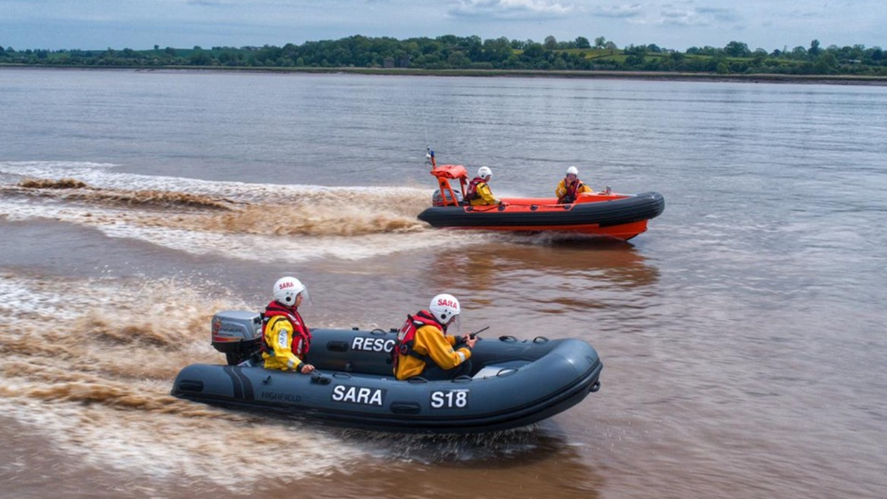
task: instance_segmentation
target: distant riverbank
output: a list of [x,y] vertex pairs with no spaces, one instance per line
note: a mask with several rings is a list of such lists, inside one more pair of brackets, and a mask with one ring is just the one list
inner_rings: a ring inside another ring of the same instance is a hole
[[769,83],[830,84],[845,85],[872,85],[887,86],[887,77],[851,75],[798,75],[776,74],[729,74],[707,73],[586,70],[511,70],[477,69],[432,70],[422,69],[333,67],[325,68],[314,67],[286,68],[275,67],[171,66],[145,67],[141,66],[55,66],[8,64],[0,64],[0,69],[79,70],[91,71],[96,70],[175,71],[202,72],[293,73],[328,74],[352,74],[396,76],[476,77],[518,77],[645,80]]

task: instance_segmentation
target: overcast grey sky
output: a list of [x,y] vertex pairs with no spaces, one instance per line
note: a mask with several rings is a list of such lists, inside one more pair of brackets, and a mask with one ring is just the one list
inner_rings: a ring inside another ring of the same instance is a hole
[[600,35],[620,46],[649,44],[681,50],[694,46],[722,47],[731,41],[745,42],[751,49],[762,48],[768,50],[806,46],[817,38],[823,47],[859,44],[887,48],[887,0],[661,0],[657,1],[581,0],[0,0],[0,46],[18,49],[149,49],[155,45],[181,48],[226,46],[302,44],[306,41],[337,39],[358,34],[371,37],[435,37],[447,34],[541,41],[550,34],[560,41],[570,41],[581,35],[593,42]]

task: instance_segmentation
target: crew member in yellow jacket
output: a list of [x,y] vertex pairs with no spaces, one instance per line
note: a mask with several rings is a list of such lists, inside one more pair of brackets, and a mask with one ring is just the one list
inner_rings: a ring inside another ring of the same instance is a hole
[[308,290],[297,278],[288,276],[280,279],[274,284],[273,294],[274,300],[269,303],[263,314],[263,336],[262,355],[265,369],[288,370],[308,374],[314,371],[314,366],[304,360],[309,351],[312,337],[309,329],[301,317],[297,309],[301,305],[303,298],[308,296]]
[[483,166],[479,168],[477,177],[471,180],[468,186],[466,197],[472,206],[497,205],[507,205],[494,196],[488,184],[492,177],[492,172],[489,167]]
[[558,198],[557,204],[574,203],[580,194],[585,193],[595,193],[592,189],[583,183],[578,178],[578,169],[574,166],[570,166],[566,172],[565,178],[561,180],[556,189],[555,193]]
[[397,343],[393,354],[395,375],[398,380],[404,380],[416,376],[420,376],[428,380],[441,380],[452,379],[458,376],[471,374],[471,351],[478,339],[470,336],[463,337],[446,335],[447,327],[458,318],[461,312],[459,301],[450,294],[439,294],[432,299],[428,310],[423,310],[408,318],[398,335]]

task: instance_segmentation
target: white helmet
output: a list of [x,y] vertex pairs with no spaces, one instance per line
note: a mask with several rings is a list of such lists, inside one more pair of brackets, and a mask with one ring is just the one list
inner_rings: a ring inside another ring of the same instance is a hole
[[479,168],[478,173],[478,177],[479,177],[486,180],[492,177],[492,172],[490,168],[486,166],[483,166]]
[[455,297],[449,294],[439,294],[430,301],[429,310],[431,313],[441,324],[445,325],[455,317],[460,315],[461,309],[459,302]]
[[283,305],[291,307],[295,305],[297,297],[302,293],[304,299],[308,299],[308,292],[306,287],[297,279],[290,276],[282,278],[275,282],[273,290],[273,295],[275,300]]
[[578,170],[575,166],[571,166],[566,170],[566,174],[568,175],[572,174],[573,175],[578,175]]

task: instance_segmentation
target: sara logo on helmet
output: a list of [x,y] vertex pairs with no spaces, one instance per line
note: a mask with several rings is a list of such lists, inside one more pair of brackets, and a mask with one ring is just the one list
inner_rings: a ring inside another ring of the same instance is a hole
[[436,301],[438,306],[454,308],[454,312],[459,312],[459,302],[454,299],[440,298]]
[[293,288],[296,285],[291,281],[286,281],[279,284],[279,289]]

